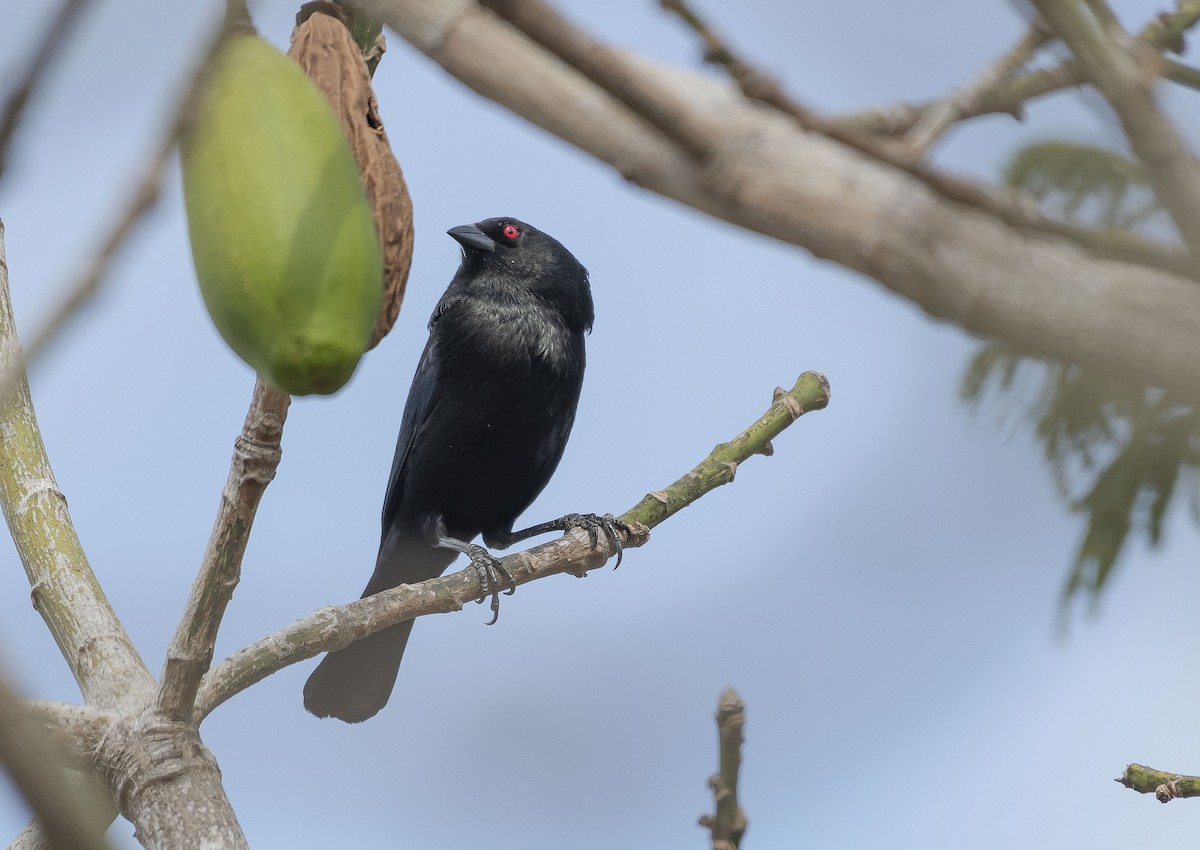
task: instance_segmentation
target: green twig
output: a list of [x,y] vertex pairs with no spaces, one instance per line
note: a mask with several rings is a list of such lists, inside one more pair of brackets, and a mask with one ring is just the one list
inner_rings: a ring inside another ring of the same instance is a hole
[[1158,49],[1165,49],[1180,54],[1185,50],[1184,34],[1200,21],[1200,0],[1181,0],[1175,13],[1162,13],[1142,30],[1140,36]]
[[1200,796],[1200,777],[1169,773],[1139,764],[1133,763],[1128,765],[1122,775],[1114,781],[1140,793],[1154,793],[1159,801],[1165,803],[1175,798],[1194,797]]
[[[411,585],[403,585],[345,605],[325,607],[235,652],[204,675],[196,701],[195,718],[198,722],[225,700],[278,670],[326,651],[336,651],[381,629],[423,615],[451,612],[480,597],[480,580],[476,571],[469,567],[452,574]],[[738,464],[755,454],[772,454],[771,441],[805,412],[825,408],[829,399],[829,386],[823,375],[815,372],[804,372],[789,393],[777,388],[774,402],[763,416],[730,442],[719,444],[705,460],[665,490],[653,492],[620,518],[631,526],[620,542],[626,549],[641,546],[650,538],[648,530],[711,490],[731,481]],[[582,574],[605,564],[615,552],[615,546],[602,536],[594,549],[587,532],[577,528],[560,538],[504,558],[501,562],[517,585],[560,573]]]
[[702,462],[667,488],[649,493],[633,508],[619,518],[629,524],[640,523],[652,528],[716,487],[733,481],[738,465],[755,454],[771,453],[770,441],[806,411],[825,408],[829,400],[829,386],[823,374],[809,371],[802,374],[790,392],[776,388],[774,403],[758,421],[728,443],[719,444]]

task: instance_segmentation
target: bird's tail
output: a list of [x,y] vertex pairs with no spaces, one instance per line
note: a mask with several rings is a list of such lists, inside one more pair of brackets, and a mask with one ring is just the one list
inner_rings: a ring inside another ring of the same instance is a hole
[[[327,654],[306,682],[303,697],[306,710],[319,717],[334,717],[349,723],[361,722],[377,714],[388,702],[414,621],[408,620],[374,633],[338,651]],[[374,573],[363,594],[364,598],[404,583],[415,583],[440,575],[455,559],[457,552],[429,546],[422,538],[395,531],[383,538]]]
[[338,651],[327,654],[306,682],[303,694],[305,709],[319,717],[334,717],[349,723],[361,722],[377,714],[388,702],[414,621],[410,620],[374,633]]

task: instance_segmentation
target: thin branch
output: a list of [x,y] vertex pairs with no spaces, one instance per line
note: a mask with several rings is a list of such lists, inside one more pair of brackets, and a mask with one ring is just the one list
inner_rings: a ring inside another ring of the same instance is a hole
[[[1051,67],[1038,69],[1005,78],[962,114],[962,120],[989,114],[1007,114],[1022,119],[1024,105],[1032,99],[1064,89],[1083,85],[1088,80],[1074,60],[1067,60]],[[838,124],[874,135],[897,136],[909,133],[928,111],[937,107],[938,100],[926,103],[910,104],[902,103],[873,108],[837,119]],[[1179,12],[1162,14],[1142,30],[1140,37],[1157,51],[1184,52],[1184,33],[1200,20],[1200,2],[1183,2]],[[1161,73],[1167,78],[1185,85],[1192,85],[1187,67],[1164,58]]]
[[1172,59],[1163,57],[1162,62],[1162,72],[1164,77],[1187,87],[1200,91],[1200,69],[1193,67]]
[[[478,572],[468,567],[452,574],[411,585],[403,585],[345,605],[324,607],[230,655],[205,675],[196,701],[195,718],[198,723],[223,701],[283,668],[326,651],[335,651],[378,630],[419,616],[457,611],[481,594]],[[730,442],[719,444],[707,458],[669,487],[652,493],[619,518],[632,526],[622,545],[627,548],[642,546],[649,538],[649,529],[712,490],[731,481],[738,464],[755,454],[770,454],[770,441],[805,412],[825,408],[829,398],[829,386],[820,373],[805,372],[789,393],[777,388],[774,402],[763,416]],[[611,542],[602,540],[594,550],[586,531],[576,529],[556,540],[505,557],[502,562],[517,585],[567,572],[578,575],[605,564],[614,552]]]
[[956,122],[970,115],[1008,78],[1011,73],[1025,65],[1036,51],[1053,37],[1038,18],[1016,45],[998,59],[952,97],[936,103],[922,115],[908,135],[907,142],[910,155],[916,158],[922,157],[939,137]]
[[644,78],[629,72],[613,50],[574,26],[543,0],[479,0],[480,5],[492,11],[599,86],[677,145],[695,160],[702,162],[709,157],[716,141],[713,127],[699,118],[671,95]]
[[620,517],[628,523],[641,523],[652,528],[716,487],[733,481],[738,465],[754,455],[771,452],[770,441],[801,415],[814,409],[823,409],[829,402],[829,386],[822,373],[804,372],[790,392],[777,387],[774,391],[774,402],[759,420],[729,442],[717,445],[706,459],[667,488],[649,493],[633,508]]
[[[1019,120],[1023,118],[1025,104],[1032,99],[1064,89],[1080,85],[1084,82],[1075,63],[1069,60],[1047,68],[1041,68],[1004,79],[961,115],[960,121],[991,114],[1007,114]],[[836,125],[873,135],[888,136],[899,136],[910,132],[926,113],[938,105],[938,101],[914,104],[900,103],[870,108],[835,119]]]
[[10,145],[26,108],[39,84],[43,78],[59,44],[66,40],[89,0],[63,0],[58,10],[43,36],[23,77],[16,82],[9,95],[0,114],[0,177],[6,169]]
[[32,335],[24,353],[0,372],[0,400],[9,393],[27,364],[34,361],[58,336],[78,310],[94,295],[105,280],[114,259],[127,240],[154,207],[160,196],[163,175],[171,159],[177,142],[190,116],[208,56],[220,41],[224,30],[223,25],[212,37],[200,60],[193,69],[178,102],[178,107],[121,212],[112,216],[112,223],[97,249],[86,264],[62,290],[62,294],[42,326]]
[[1166,803],[1175,798],[1187,798],[1200,796],[1200,777],[1183,775],[1165,772],[1139,764],[1133,763],[1128,765],[1122,775],[1114,780],[1127,788],[1142,793],[1154,793],[1159,802]]
[[89,564],[67,510],[65,497],[57,487],[40,433],[25,374],[10,301],[3,226],[0,221],[0,372],[13,377],[12,391],[0,399],[0,504],[31,586],[34,605],[48,625],[88,703],[106,707],[131,704],[153,686],[153,680],[108,601]]
[[1071,50],[1081,67],[1117,114],[1134,153],[1147,167],[1158,198],[1169,213],[1188,247],[1196,266],[1200,269],[1200,166],[1174,128],[1158,109],[1150,88],[1156,71],[1148,73],[1142,52],[1150,52],[1145,43],[1133,38],[1118,25],[1102,0],[1091,0],[1092,8],[1104,10],[1099,21],[1075,0],[1032,0],[1043,18]]
[[716,717],[719,743],[719,772],[709,777],[708,784],[714,795],[715,814],[700,816],[699,825],[709,830],[712,850],[737,850],[748,825],[746,817],[738,802],[737,790],[741,759],[741,748],[744,741],[745,704],[733,688],[727,688],[720,696]]
[[736,83],[746,97],[766,104],[795,119],[802,128],[825,132],[822,121],[816,113],[803,106],[786,91],[775,79],[743,59],[731,49],[727,42],[693,9],[682,0],[659,0],[664,9],[675,13],[701,38],[705,46],[703,60],[723,68]]
[[[870,277],[932,315],[973,332],[1005,340],[1032,355],[1069,361],[1126,380],[1170,389],[1190,398],[1200,396],[1200,301],[1197,284],[1179,269],[1180,251],[1159,251],[1154,243],[1115,236],[1106,251],[1101,244],[1080,251],[1082,242],[1012,225],[972,207],[952,202],[904,172],[814,133],[801,133],[794,120],[753,103],[713,78],[621,50],[619,58],[632,72],[652,78],[683,104],[721,126],[720,147],[703,169],[599,88],[483,9],[454,0],[361,0],[365,8],[468,87],[600,160],[627,180],[714,217],[794,245]],[[1126,250],[1129,244],[1147,247],[1144,251]]]
[[1154,243],[1130,232],[1116,229],[1100,230],[1083,227],[1049,216],[1035,203],[1012,191],[986,186],[936,171],[913,157],[911,153],[860,132],[840,122],[824,119],[798,102],[773,79],[737,55],[721,37],[690,7],[681,0],[661,0],[663,7],[678,14],[705,42],[705,59],[725,69],[746,97],[766,104],[795,120],[802,129],[818,133],[919,179],[946,199],[982,210],[1015,227],[1041,232],[1072,240],[1100,256],[1124,259],[1165,269],[1178,274],[1197,274],[1191,258],[1165,245]]
[[103,837],[108,824],[103,811],[97,809],[85,795],[80,794],[62,767],[67,758],[33,718],[0,676],[0,763],[33,811],[39,827],[50,847],[86,850],[106,850],[109,846]]
[[157,698],[157,710],[174,721],[190,718],[202,675],[210,668],[217,632],[226,607],[239,581],[241,564],[258,505],[267,486],[273,480],[281,455],[280,440],[290,401],[289,396],[258,378],[241,434],[236,440],[229,473],[214,526],[201,565],[174,636],[169,646]]

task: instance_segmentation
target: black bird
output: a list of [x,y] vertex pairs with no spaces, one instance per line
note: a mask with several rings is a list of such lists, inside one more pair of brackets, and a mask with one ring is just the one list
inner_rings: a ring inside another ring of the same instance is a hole
[[[585,368],[584,336],[592,327],[594,312],[587,271],[557,240],[514,218],[494,218],[447,231],[462,247],[462,263],[430,319],[428,340],[409,391],[382,513],[382,535],[375,570],[362,596],[440,576],[461,552],[469,555],[481,578],[481,598],[491,592],[493,612],[498,612],[498,585],[509,578],[485,548],[468,542],[481,533],[486,546],[503,548],[537,534],[579,526],[587,528],[595,545],[598,528],[609,534],[619,550],[618,523],[610,518],[574,514],[514,533],[513,524],[547,484],[562,456],[574,419]],[[411,620],[375,633],[325,657],[304,686],[304,707],[316,715],[357,723],[373,716],[388,702],[413,624]]]

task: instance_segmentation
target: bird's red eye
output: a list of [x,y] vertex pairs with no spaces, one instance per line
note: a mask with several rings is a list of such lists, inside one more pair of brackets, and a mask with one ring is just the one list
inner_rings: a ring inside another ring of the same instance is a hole
[[519,230],[516,226],[509,224],[503,227],[501,232],[504,237],[509,240],[515,240],[520,234]]

